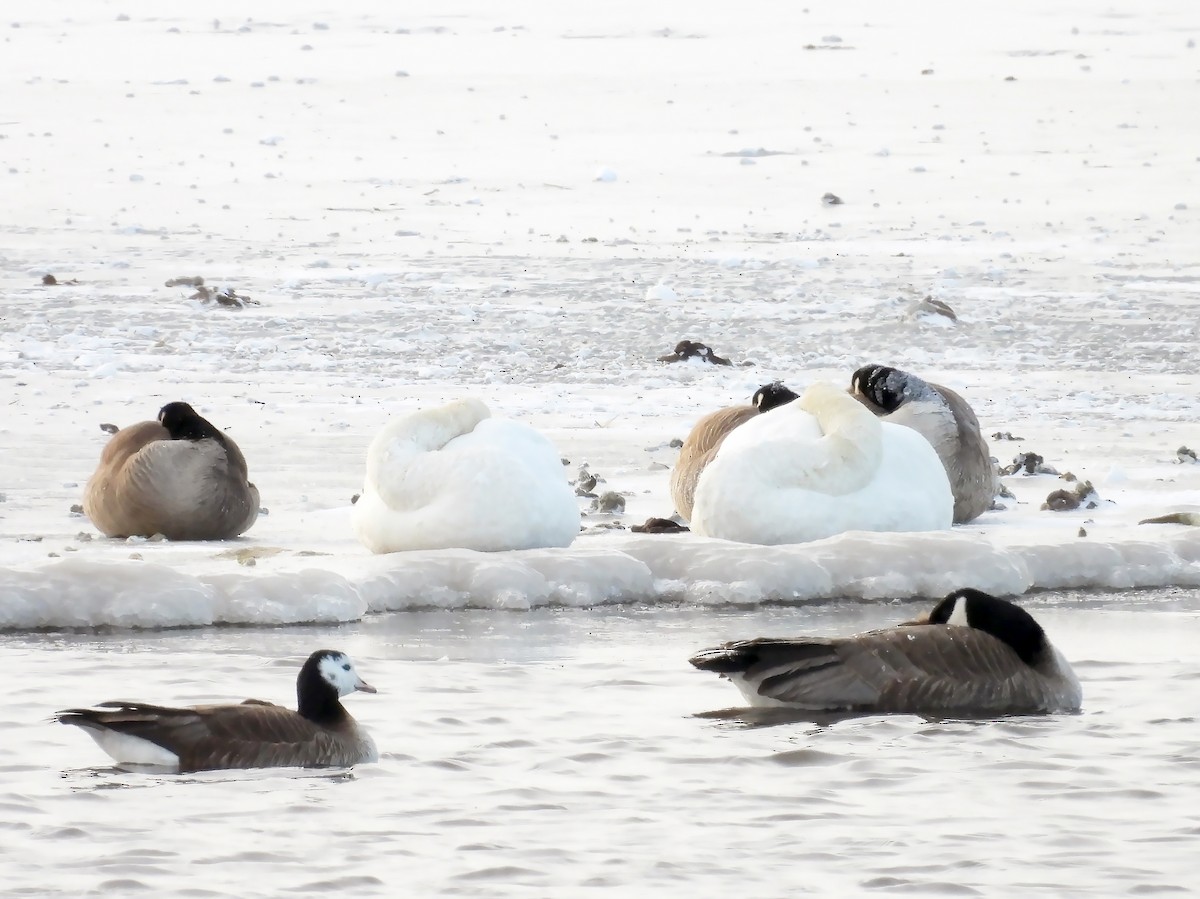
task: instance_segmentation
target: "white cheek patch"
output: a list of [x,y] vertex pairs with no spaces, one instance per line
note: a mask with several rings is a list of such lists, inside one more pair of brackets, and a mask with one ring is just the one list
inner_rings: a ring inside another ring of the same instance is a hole
[[967,603],[963,598],[955,599],[952,613],[946,622],[948,625],[965,627],[970,626],[968,620],[966,607]]
[[349,661],[345,655],[325,657],[320,663],[320,670],[323,678],[335,688],[340,696],[344,696],[354,691],[357,676],[352,665],[348,671],[343,668]]

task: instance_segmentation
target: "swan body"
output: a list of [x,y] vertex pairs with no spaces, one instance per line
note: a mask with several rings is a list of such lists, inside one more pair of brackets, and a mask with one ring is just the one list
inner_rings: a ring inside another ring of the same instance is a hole
[[749,543],[772,544],[807,542],[851,530],[886,531],[919,531],[945,529],[951,526],[953,500],[944,469],[929,443],[913,430],[882,422],[846,392],[827,382],[816,382],[797,401],[748,420],[728,435],[698,479],[691,526],[694,533]]
[[387,424],[370,444],[364,488],[353,514],[355,530],[361,542],[374,553],[455,547],[491,551],[568,546],[579,532],[580,515],[577,501],[564,475],[561,458],[550,441],[530,427],[517,422],[491,418],[487,405],[475,398],[465,398],[437,408],[409,413]]

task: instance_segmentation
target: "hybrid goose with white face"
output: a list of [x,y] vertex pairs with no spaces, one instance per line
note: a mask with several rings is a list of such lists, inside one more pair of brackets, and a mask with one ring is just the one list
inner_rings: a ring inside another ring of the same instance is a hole
[[691,520],[696,488],[700,475],[715,455],[723,440],[736,428],[755,416],[797,399],[799,395],[777,381],[760,387],[755,393],[749,405],[728,407],[707,414],[694,425],[684,442],[670,478],[670,491],[677,511],[684,520]]
[[297,678],[298,709],[294,711],[268,702],[250,699],[238,704],[173,707],[122,701],[100,703],[96,708],[66,709],[55,714],[56,721],[81,727],[119,764],[164,767],[186,772],[206,770],[276,767],[346,767],[379,760],[374,742],[342,706],[340,698],[356,691],[375,693],[376,689],[361,679],[349,657],[338,650],[320,650],[309,655]]
[[86,485],[83,509],[98,530],[110,537],[151,536],[159,533],[172,540],[220,540],[238,536],[254,524],[259,511],[259,491],[248,479],[247,462],[234,441],[184,402],[173,402],[161,407],[157,421],[142,422],[117,430],[105,446],[98,467]]
[[696,667],[729,677],[752,706],[783,707],[813,712],[902,713],[949,716],[974,716],[1078,711],[1082,700],[1082,688],[1072,669],[1030,614],[1015,604],[967,587],[948,594],[924,619],[842,638],[757,639],[733,642],[698,653],[689,660]]
[[982,434],[974,411],[964,398],[949,388],[925,381],[913,374],[883,365],[868,365],[857,370],[851,378],[851,394],[884,421],[909,427],[923,435],[935,449],[945,468],[954,497],[954,523],[959,524],[971,521],[990,508],[997,491],[996,477],[988,444]]

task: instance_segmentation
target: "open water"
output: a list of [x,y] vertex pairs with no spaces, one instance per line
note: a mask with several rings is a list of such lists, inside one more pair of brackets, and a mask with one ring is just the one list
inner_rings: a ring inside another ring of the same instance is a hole
[[[686,664],[688,653],[719,640],[767,634],[848,633],[904,619],[916,606],[847,604],[704,609],[689,606],[396,613],[337,627],[10,634],[0,637],[10,699],[0,709],[0,882],[6,895],[274,896],[307,894],[457,896],[1131,895],[1195,891],[1200,885],[1195,847],[1200,828],[1200,658],[1200,591],[1169,590],[1118,594],[1042,594],[1025,600],[1085,683],[1081,715],[960,721],[867,717],[824,725],[717,712],[739,704],[736,688]],[[350,771],[268,771],[177,776],[119,771],[84,733],[47,721],[55,709],[119,697],[182,703],[259,698],[291,703],[296,665],[322,645],[348,650],[380,694],[351,696],[347,706],[376,737],[382,760]]]

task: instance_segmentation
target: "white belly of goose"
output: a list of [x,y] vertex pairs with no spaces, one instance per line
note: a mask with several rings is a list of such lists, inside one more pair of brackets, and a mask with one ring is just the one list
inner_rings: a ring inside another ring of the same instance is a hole
[[93,728],[84,728],[104,752],[121,765],[148,766],[168,768],[179,768],[179,758],[176,754],[149,740],[105,729]]

